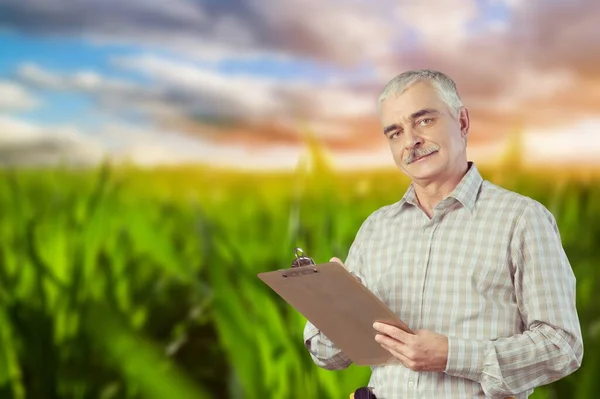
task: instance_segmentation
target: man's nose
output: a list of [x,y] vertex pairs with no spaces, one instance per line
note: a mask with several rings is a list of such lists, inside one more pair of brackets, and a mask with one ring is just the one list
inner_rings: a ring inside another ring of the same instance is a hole
[[406,129],[404,133],[405,147],[407,149],[412,149],[422,144],[422,139],[414,129]]

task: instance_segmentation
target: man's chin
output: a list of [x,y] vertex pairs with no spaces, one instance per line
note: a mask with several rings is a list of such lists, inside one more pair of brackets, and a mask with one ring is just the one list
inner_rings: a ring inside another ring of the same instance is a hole
[[440,166],[437,162],[414,162],[406,165],[402,168],[407,175],[411,178],[417,180],[427,180],[434,179],[440,175],[444,172],[444,168]]

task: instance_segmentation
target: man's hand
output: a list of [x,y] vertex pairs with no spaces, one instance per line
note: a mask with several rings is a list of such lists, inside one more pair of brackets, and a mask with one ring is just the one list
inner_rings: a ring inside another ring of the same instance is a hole
[[446,336],[425,330],[415,331],[414,335],[406,332],[396,327],[382,323],[376,322],[373,326],[375,330],[379,332],[375,339],[379,343],[404,365],[409,368],[415,371],[435,371],[440,372],[445,371],[448,354],[448,339]]
[[345,267],[345,266],[342,260],[336,257],[332,257],[330,260],[330,262],[335,262],[340,264],[341,265]]

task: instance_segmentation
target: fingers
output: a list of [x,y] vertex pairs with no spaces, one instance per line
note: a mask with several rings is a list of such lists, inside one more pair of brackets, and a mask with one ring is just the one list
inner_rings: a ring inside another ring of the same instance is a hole
[[338,263],[343,266],[345,266],[341,259],[340,259],[336,257],[332,257],[330,260],[330,262],[334,262]]
[[406,343],[410,341],[412,337],[412,335],[394,326],[378,322],[373,323],[373,328],[377,331],[381,333],[389,336],[401,342]]
[[410,367],[408,366],[412,364],[412,361],[407,357],[399,351],[385,344],[381,344],[381,346],[389,352],[397,359],[406,367]]
[[410,369],[414,369],[415,363],[400,351],[393,347],[383,344],[381,344],[381,347],[391,353],[398,362],[402,363],[403,366],[408,368]]
[[420,365],[414,358],[414,351],[406,344],[389,337],[377,334],[376,336],[376,340],[380,345],[394,356],[399,361],[406,367],[413,370],[418,371]]
[[403,351],[406,346],[406,344],[391,337],[386,335],[378,334],[375,336],[375,340],[379,343],[388,347],[394,348],[399,351]]

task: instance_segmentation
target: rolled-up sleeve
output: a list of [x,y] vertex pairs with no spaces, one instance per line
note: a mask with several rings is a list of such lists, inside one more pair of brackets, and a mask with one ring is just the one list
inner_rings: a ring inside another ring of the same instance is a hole
[[[321,332],[309,321],[307,321],[303,333],[305,347],[307,348],[315,364],[325,369],[332,370],[340,370],[349,367],[352,363],[345,353],[338,348],[334,343]],[[347,257],[344,263],[348,271],[354,275],[362,284],[366,285],[365,277],[362,273],[363,265],[362,244],[365,239],[370,223],[370,219],[367,219],[360,228],[351,246]]]
[[304,331],[304,342],[315,364],[325,369],[332,370],[339,370],[347,368],[352,364],[351,360],[322,333],[311,323],[307,321]]

